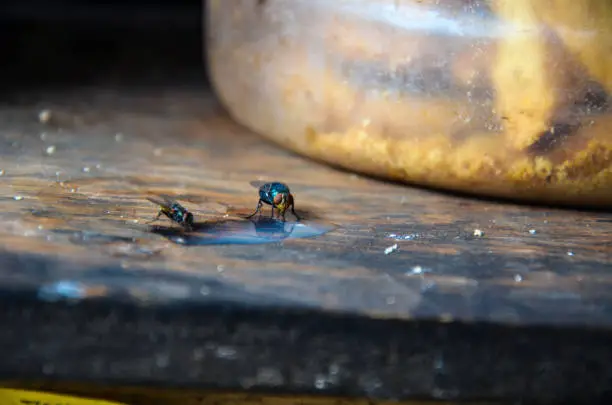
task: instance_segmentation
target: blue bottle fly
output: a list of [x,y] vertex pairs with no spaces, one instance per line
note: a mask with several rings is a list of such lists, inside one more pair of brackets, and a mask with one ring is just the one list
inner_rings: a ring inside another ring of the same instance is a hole
[[278,182],[271,182],[253,181],[249,183],[259,190],[259,200],[255,211],[246,218],[252,217],[256,214],[260,213],[264,203],[271,206],[271,218],[274,218],[274,210],[276,209],[280,217],[285,221],[285,214],[288,208],[299,222],[300,218],[296,213],[294,207],[294,198],[290,191],[289,187],[285,184]]
[[192,230],[194,219],[193,214],[177,202],[166,195],[161,195],[157,196],[150,196],[146,199],[159,206],[160,209],[155,219],[149,222],[150,223],[157,221],[163,214],[172,221],[180,225],[188,230]]

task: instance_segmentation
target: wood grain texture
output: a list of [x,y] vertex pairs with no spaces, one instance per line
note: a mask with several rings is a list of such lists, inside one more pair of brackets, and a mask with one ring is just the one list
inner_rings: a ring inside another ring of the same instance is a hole
[[[611,258],[612,214],[555,210],[473,200],[376,181],[334,169],[283,151],[230,121],[210,93],[195,90],[165,89],[131,90],[91,88],[68,93],[24,97],[22,101],[3,105],[0,113],[0,216],[1,274],[6,289],[41,288],[63,280],[82,283],[90,297],[119,297],[144,305],[178,302],[206,302],[214,299],[350,313],[369,317],[520,324],[585,325],[604,327],[612,326]],[[152,232],[145,222],[153,218],[157,209],[144,198],[149,192],[173,195],[196,215],[196,221],[225,221],[227,212],[254,209],[258,195],[248,182],[259,179],[284,181],[292,187],[298,212],[308,220],[335,224],[338,228],[323,236],[262,245],[182,247]],[[52,118],[45,124],[37,120],[41,109],[49,109]]]

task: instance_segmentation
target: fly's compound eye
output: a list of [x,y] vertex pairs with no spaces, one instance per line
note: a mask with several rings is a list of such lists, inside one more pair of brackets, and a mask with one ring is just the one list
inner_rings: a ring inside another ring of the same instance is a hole
[[276,205],[281,204],[284,200],[284,194],[278,193],[274,198],[273,203]]

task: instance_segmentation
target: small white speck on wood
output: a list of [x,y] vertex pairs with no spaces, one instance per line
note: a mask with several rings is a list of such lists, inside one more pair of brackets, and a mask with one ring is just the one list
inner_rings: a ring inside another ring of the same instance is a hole
[[49,122],[51,118],[52,114],[50,110],[44,109],[46,110],[41,110],[38,115],[39,122],[45,124]]
[[388,247],[384,250],[384,254],[386,255],[390,254],[398,249],[398,245],[396,244],[393,245]]

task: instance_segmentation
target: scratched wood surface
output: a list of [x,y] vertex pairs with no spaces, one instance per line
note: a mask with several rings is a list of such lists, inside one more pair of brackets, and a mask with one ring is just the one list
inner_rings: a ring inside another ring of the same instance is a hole
[[[145,304],[219,299],[253,304],[306,307],[385,318],[428,318],[465,321],[484,320],[502,323],[584,324],[603,326],[612,325],[612,214],[568,211],[479,201],[380,182],[330,168],[287,152],[231,122],[210,92],[196,88],[191,90],[164,88],[130,89],[90,88],[52,94],[29,95],[5,103],[0,111],[0,237],[3,289],[44,288],[61,281],[79,282],[86,287],[86,296],[115,296]],[[249,182],[255,179],[281,180],[289,184],[296,197],[296,209],[310,222],[332,224],[337,228],[318,237],[255,245],[181,246],[154,232],[147,223],[157,211],[144,197],[150,192],[174,195],[195,213],[198,221],[232,221],[232,213],[253,209],[258,199]],[[40,111],[51,111],[46,124],[39,120]]]

